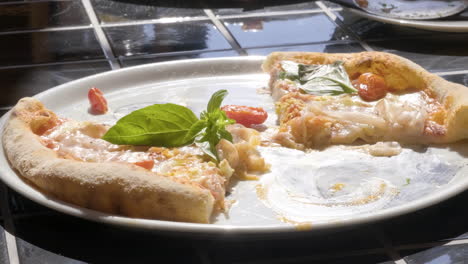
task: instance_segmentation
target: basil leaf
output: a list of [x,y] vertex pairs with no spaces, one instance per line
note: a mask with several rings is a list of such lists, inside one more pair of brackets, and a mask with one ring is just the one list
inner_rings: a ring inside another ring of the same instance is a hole
[[[293,63],[295,62],[286,61],[281,64],[285,73],[282,77],[298,81],[301,90],[307,93],[317,95],[338,95],[346,93],[354,93],[358,91],[353,86],[347,73],[343,66],[343,61],[337,61],[331,64],[317,65],[308,65]],[[295,68],[293,64],[298,65]]]
[[191,142],[203,131],[206,127],[207,125],[207,121],[204,119],[200,120],[199,120],[191,126],[189,130],[185,136],[184,141]]
[[221,103],[227,94],[227,90],[221,90],[213,94],[207,106],[207,110],[202,112],[199,120],[191,110],[183,106],[172,104],[156,104],[133,112],[122,118],[112,127],[107,132],[102,138],[105,140],[115,144],[159,146],[164,147],[177,147],[195,143],[205,153],[215,160],[218,160],[216,146],[222,138],[232,142],[232,136],[226,129],[226,125],[235,123],[235,121],[228,118],[225,112],[220,109]]
[[166,104],[157,104],[137,110],[122,118],[113,127],[112,126],[102,138],[103,139],[114,144],[125,145],[144,145],[153,146],[174,147],[181,146],[192,143],[185,138],[192,125],[199,120],[191,110],[183,106],[168,103]]
[[281,79],[289,79],[293,81],[299,81],[299,66],[300,64],[290,61],[282,61],[281,64],[281,66],[284,71],[282,72],[280,72],[279,77]]
[[232,142],[233,138],[231,134],[231,133],[224,129],[220,130],[219,129],[219,133],[218,131],[220,138],[221,139],[225,139],[231,142]]
[[[218,160],[216,146],[219,142],[223,138],[232,142],[232,136],[225,128],[227,125],[235,123],[235,121],[227,117],[224,111],[223,111],[218,108],[214,111],[206,113],[205,118],[206,123],[206,127],[202,130],[199,133],[196,137],[195,142],[205,153],[217,160]],[[208,145],[204,144],[208,142]]]
[[349,86],[345,83],[343,83],[338,80],[324,76],[322,77],[317,77],[312,79],[301,86],[301,90],[309,94],[318,95],[338,95],[346,93],[351,93],[358,92],[351,86]]
[[212,149],[210,143],[207,141],[201,141],[195,140],[195,143],[197,147],[198,147],[206,154],[214,160],[218,160],[219,159],[217,155],[217,151]]
[[[202,151],[214,159],[219,160],[216,149],[216,146],[219,142],[223,138],[232,142],[232,136],[225,128],[227,125],[235,123],[235,121],[228,118],[225,112],[219,109],[219,105],[220,106],[225,95],[216,98],[221,98],[217,108],[212,108],[211,111],[209,110],[210,104],[207,108],[207,111],[202,113],[200,117],[202,121],[204,121],[205,127],[201,130],[194,125],[193,131],[199,130],[199,133],[195,137],[195,142],[197,146],[199,146]],[[212,99],[215,98],[213,95]]]
[[221,107],[222,102],[227,94],[228,94],[227,90],[219,90],[212,95],[208,103],[207,110],[207,112],[213,112],[217,110]]

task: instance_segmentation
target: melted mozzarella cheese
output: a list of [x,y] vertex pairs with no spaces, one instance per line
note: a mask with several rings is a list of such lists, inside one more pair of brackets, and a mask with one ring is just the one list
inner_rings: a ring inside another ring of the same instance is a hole
[[225,178],[223,178],[231,175],[221,175],[221,172],[213,162],[205,162],[201,157],[202,153],[199,148],[191,146],[187,146],[175,149],[142,147],[136,146],[122,146],[113,144],[101,139],[108,127],[101,125],[88,122],[66,121],[54,129],[49,133],[41,136],[42,140],[60,156],[64,158],[68,158],[88,162],[110,162],[133,163],[149,160],[154,161],[154,165],[151,170],[161,175],[170,177],[187,184],[195,184],[201,186],[210,190],[215,199],[222,202],[224,198],[224,186]]
[[[388,94],[382,99],[375,102],[364,102],[356,95],[349,95],[309,97],[305,100],[301,99],[305,104],[297,118],[286,120],[285,124],[288,128],[282,131],[290,131],[295,141],[308,147],[330,143],[335,144],[349,144],[359,139],[369,142],[388,141],[401,141],[406,142],[416,140],[423,134],[428,116],[426,96],[422,91],[403,95]],[[299,101],[295,100],[286,109],[282,114],[286,116],[294,109],[294,105]],[[283,141],[289,140],[281,135],[276,138],[285,146],[293,145]]]
[[45,140],[51,140],[55,143],[53,148],[60,156],[70,156],[76,159],[89,162],[101,162],[116,161],[135,162],[149,159],[148,153],[141,151],[135,151],[132,147],[126,146],[121,146],[113,144],[99,138],[108,129],[103,126],[99,126],[91,123],[85,122],[67,121],[55,129],[49,134],[42,136]]
[[427,117],[427,112],[426,108],[427,102],[426,103],[421,92],[402,95],[397,95],[389,94],[383,99],[378,102],[375,106],[377,114],[385,119],[390,129],[390,133],[394,136],[406,137],[408,136],[413,137],[422,135]]

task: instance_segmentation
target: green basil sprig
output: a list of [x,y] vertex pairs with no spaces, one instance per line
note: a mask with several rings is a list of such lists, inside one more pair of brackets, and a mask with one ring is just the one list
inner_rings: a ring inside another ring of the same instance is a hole
[[346,93],[356,93],[357,91],[353,86],[347,73],[343,66],[343,61],[337,61],[331,64],[315,65],[308,65],[300,64],[290,61],[283,61],[281,65],[284,71],[280,73],[280,79],[289,79],[298,83],[299,88],[306,93],[316,95],[338,95]]
[[165,104],[157,104],[137,110],[123,117],[112,127],[107,132],[102,138],[111,143],[121,145],[138,145],[168,147],[178,147],[194,143],[198,146],[208,155],[218,161],[218,156],[215,148],[221,139],[232,141],[232,135],[224,128],[229,124],[235,123],[235,121],[227,117],[224,111],[220,109],[221,103],[227,94],[227,90],[220,90],[213,94],[207,106],[207,110],[202,112],[199,119],[189,108],[183,106],[169,103]]
[[220,109],[221,104],[226,95],[228,94],[226,90],[220,90],[213,94],[208,104],[207,109],[200,114],[200,119],[191,127],[184,140],[195,143],[199,147],[208,155],[214,159],[218,160],[217,152],[215,147],[222,138],[232,142],[232,136],[225,128],[227,125],[235,123],[235,121],[227,117],[225,112]]

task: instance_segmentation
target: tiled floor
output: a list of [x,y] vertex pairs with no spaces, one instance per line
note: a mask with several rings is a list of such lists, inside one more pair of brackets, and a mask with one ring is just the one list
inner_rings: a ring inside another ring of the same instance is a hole
[[[312,13],[310,14],[303,14],[267,16],[257,17],[238,18],[222,19],[224,24],[237,40],[242,48],[250,48],[262,46],[275,46],[308,43],[318,43],[339,40],[347,40],[350,38],[343,31],[335,26],[324,13]],[[282,32],[280,38],[275,32]],[[313,34],[310,33],[313,28]]]
[[[118,0],[78,0],[74,1],[56,0],[18,1],[0,0],[0,72],[3,95],[0,99],[0,111],[2,115],[21,97],[30,96],[75,79],[110,70],[154,62],[185,59],[253,55],[265,55],[273,51],[355,52],[370,50],[382,50],[406,57],[451,81],[468,85],[468,34],[441,33],[392,26],[355,16],[328,2],[310,2],[271,6],[253,6],[249,8],[232,8],[208,7],[204,9],[194,8],[185,3],[182,8],[155,5],[152,1]],[[368,225],[319,233],[246,237],[232,235],[220,237],[151,233],[124,229],[87,221],[52,211],[25,198],[0,183],[0,263],[133,263],[138,262],[213,263],[468,263],[468,214],[466,209],[467,192],[432,207],[410,214]]]
[[103,59],[104,55],[92,28],[82,29],[78,29],[54,31],[16,32],[9,34],[0,35],[0,49],[9,51],[0,53],[0,67],[46,63],[53,63],[71,61],[78,61],[94,59]]
[[115,55],[119,57],[126,57],[150,54],[167,53],[187,51],[207,51],[229,49],[230,45],[215,27],[211,21],[190,21],[192,22],[165,23],[122,26],[116,27],[105,27],[104,31],[109,40]]
[[87,61],[82,61],[74,63],[63,64],[31,65],[18,67],[0,68],[0,75],[5,77],[2,78],[2,91],[5,95],[0,98],[0,105],[5,106],[10,106],[15,104],[19,98],[36,94],[48,89],[73,80],[94,74],[111,70],[109,63],[105,60]]

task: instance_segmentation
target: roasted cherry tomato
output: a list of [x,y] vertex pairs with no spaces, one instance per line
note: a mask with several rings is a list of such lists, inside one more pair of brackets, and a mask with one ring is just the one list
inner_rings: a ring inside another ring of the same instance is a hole
[[91,106],[91,112],[95,114],[105,114],[108,110],[107,102],[102,92],[98,88],[92,87],[88,92],[88,98],[90,102]]
[[387,86],[383,77],[372,73],[364,73],[359,76],[353,83],[354,87],[358,90],[358,93],[363,100],[368,101],[374,101],[383,98],[386,94],[388,90]]
[[229,118],[234,119],[236,122],[248,127],[255,124],[261,124],[267,119],[268,115],[266,111],[262,108],[256,107],[243,106],[235,105],[226,105],[220,108],[223,110]]
[[134,164],[138,166],[142,167],[148,170],[151,170],[154,166],[154,160],[145,160],[143,161],[135,162]]

